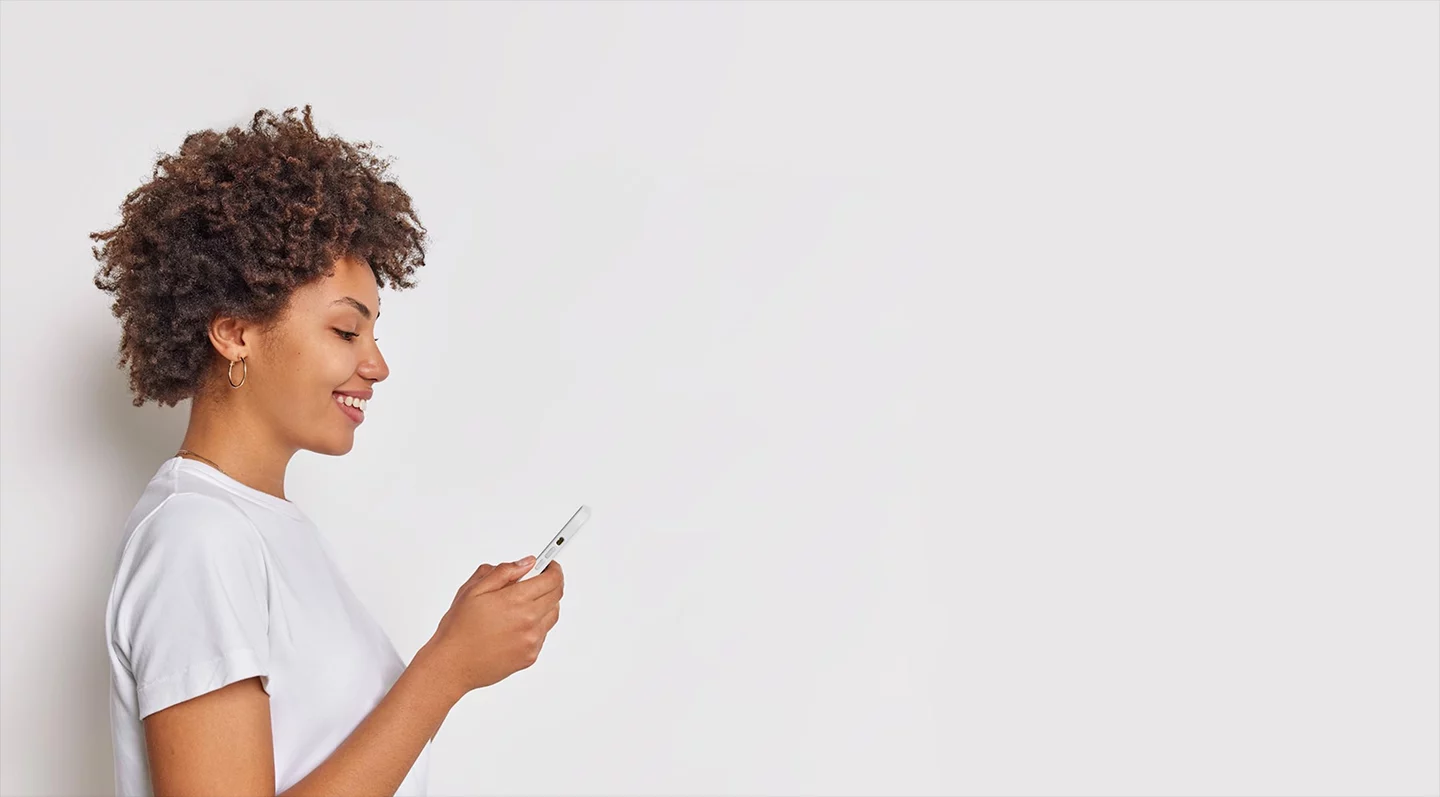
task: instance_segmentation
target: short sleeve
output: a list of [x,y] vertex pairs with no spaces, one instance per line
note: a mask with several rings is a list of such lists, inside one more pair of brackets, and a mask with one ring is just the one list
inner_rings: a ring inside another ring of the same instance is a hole
[[270,654],[267,568],[261,538],[249,519],[238,508],[218,498],[195,493],[182,493],[169,497],[136,531],[120,567],[115,616],[117,642],[131,667],[136,685],[139,718],[246,678],[258,676],[268,693]]

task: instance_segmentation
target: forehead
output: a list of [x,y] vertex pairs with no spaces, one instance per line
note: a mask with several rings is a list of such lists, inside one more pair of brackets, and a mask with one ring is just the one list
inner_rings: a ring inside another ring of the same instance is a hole
[[[374,315],[379,309],[378,288],[374,273],[365,261],[350,258],[336,260],[333,274],[322,277],[306,287],[310,289],[308,299],[316,305],[328,307],[343,297],[351,297],[366,305]],[[335,309],[351,307],[346,304],[336,304]]]

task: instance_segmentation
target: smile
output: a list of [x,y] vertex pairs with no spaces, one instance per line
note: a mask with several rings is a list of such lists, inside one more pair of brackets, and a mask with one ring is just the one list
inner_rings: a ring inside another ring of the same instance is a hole
[[349,396],[338,394],[333,394],[336,401],[347,406],[358,408],[363,412],[366,408],[368,404],[368,400]]
[[368,400],[338,394],[334,394],[335,403],[344,414],[353,422],[358,424],[363,421],[365,410],[368,404]]

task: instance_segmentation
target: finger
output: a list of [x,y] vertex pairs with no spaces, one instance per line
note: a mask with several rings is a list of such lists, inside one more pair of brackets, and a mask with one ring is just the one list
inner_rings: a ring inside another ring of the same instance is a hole
[[478,593],[485,593],[500,589],[524,576],[533,566],[535,557],[531,555],[515,562],[505,563],[494,568],[490,571],[477,582]]
[[494,565],[487,563],[479,566],[475,572],[457,589],[455,601],[459,601],[463,597],[469,595],[481,578],[494,569]]
[[563,587],[564,580],[563,571],[558,561],[550,561],[541,573],[524,581],[509,587],[519,600],[533,601],[548,595]]
[[541,627],[546,635],[551,630],[558,621],[559,615],[559,603],[557,602],[551,610],[547,612],[541,622]]
[[488,563],[480,565],[477,569],[467,581],[467,585],[477,582],[495,568],[495,565]]

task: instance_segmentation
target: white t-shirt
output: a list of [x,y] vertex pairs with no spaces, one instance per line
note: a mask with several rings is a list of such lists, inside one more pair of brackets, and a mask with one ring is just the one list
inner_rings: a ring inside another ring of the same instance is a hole
[[[125,523],[104,623],[111,669],[110,711],[117,794],[152,796],[143,720],[148,714],[257,675],[270,700],[277,794],[297,783],[329,757],[389,691],[406,667],[386,633],[348,586],[319,530],[293,503],[251,488],[198,461],[175,457],[162,463]],[[426,795],[431,742],[427,744],[395,794]]]

